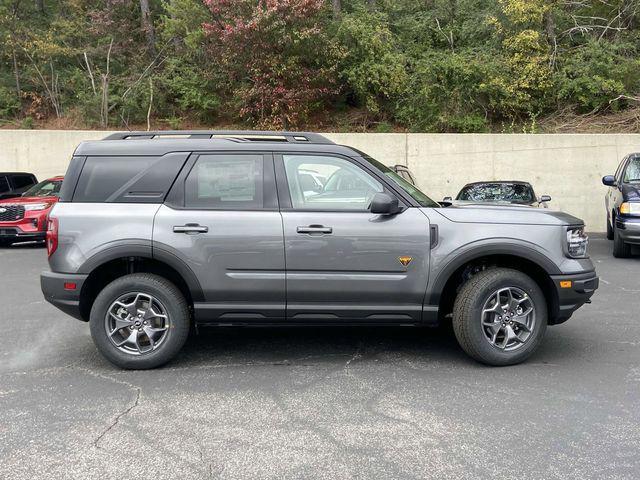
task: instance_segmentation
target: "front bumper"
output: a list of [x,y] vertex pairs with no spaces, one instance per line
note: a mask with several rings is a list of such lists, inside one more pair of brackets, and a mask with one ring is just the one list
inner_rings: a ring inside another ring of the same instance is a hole
[[46,230],[48,210],[41,211],[25,212],[24,217],[15,221],[6,221],[0,222],[0,239],[14,241],[26,241],[45,240],[46,236]]
[[0,226],[0,240],[8,240],[18,242],[25,241],[40,241],[45,240],[46,236],[46,232],[42,231],[29,232],[25,232],[20,229],[16,227],[6,227]]
[[[551,278],[555,287],[557,295],[557,304],[554,313],[549,320],[549,324],[557,324],[562,323],[569,319],[576,310],[589,301],[592,296],[599,285],[599,279],[595,271],[585,273],[565,275],[552,275]],[[565,282],[571,282],[569,287]],[[560,283],[565,284],[564,288]]]
[[40,277],[41,283],[41,287],[45,300],[53,305],[65,313],[79,320],[87,321],[88,319],[83,318],[80,307],[80,295],[82,287],[88,276],[80,274],[66,274],[56,273],[49,271],[43,271]]
[[615,220],[615,224],[618,234],[623,241],[627,243],[640,245],[640,218],[636,217],[634,218],[617,216]]

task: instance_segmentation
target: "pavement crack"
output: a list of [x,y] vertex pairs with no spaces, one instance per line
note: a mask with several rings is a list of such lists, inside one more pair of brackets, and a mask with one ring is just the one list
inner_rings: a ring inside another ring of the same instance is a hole
[[94,447],[101,449],[99,443],[111,430],[117,426],[121,418],[129,414],[134,408],[138,406],[141,394],[141,389],[136,387],[136,396],[134,402],[127,408],[116,416],[109,426],[96,438],[93,442]]
[[353,362],[361,358],[362,358],[362,354],[363,344],[362,342],[359,342],[355,351],[352,355],[346,362],[343,369],[347,370]]

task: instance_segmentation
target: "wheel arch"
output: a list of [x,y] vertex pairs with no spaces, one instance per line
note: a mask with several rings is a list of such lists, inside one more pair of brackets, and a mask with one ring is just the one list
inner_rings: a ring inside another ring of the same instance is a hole
[[102,255],[97,259],[93,257],[84,263],[80,271],[88,274],[80,293],[80,314],[84,320],[88,321],[93,302],[101,290],[109,283],[119,277],[133,273],[150,273],[158,275],[172,282],[182,293],[190,306],[195,302],[200,302],[204,300],[203,291],[197,278],[191,269],[181,260],[169,253],[165,252],[158,255],[151,255],[150,249],[140,248],[129,248],[126,255],[118,249],[111,249],[112,251]]
[[551,275],[557,275],[562,273],[555,263],[543,254],[533,248],[520,245],[486,246],[482,245],[468,250],[462,254],[458,254],[440,270],[433,283],[429,297],[429,304],[439,306],[439,319],[452,312],[455,297],[462,286],[477,272],[488,268],[497,267],[512,268],[520,271],[531,277],[540,287],[546,299],[549,316],[549,322],[553,323],[559,308],[559,299]]

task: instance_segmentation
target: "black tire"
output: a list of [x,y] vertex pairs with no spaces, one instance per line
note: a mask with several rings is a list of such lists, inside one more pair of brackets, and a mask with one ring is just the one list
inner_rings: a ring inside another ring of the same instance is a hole
[[627,258],[631,256],[631,245],[624,242],[619,233],[619,228],[614,227],[613,252],[613,256],[617,258]]
[[[156,275],[144,273],[138,273],[121,277],[107,285],[99,294],[93,304],[90,315],[90,329],[93,340],[100,353],[113,364],[124,369],[149,369],[158,367],[168,362],[177,355],[187,339],[190,329],[190,315],[188,305],[184,297],[177,287],[165,278]],[[122,351],[115,346],[108,336],[105,326],[105,319],[112,304],[123,295],[134,293],[140,292],[154,297],[162,303],[169,319],[169,327],[162,343],[158,345],[156,349],[140,355],[134,355]]]
[[[482,363],[494,366],[514,365],[525,360],[535,352],[545,334],[548,319],[547,306],[544,294],[536,282],[522,272],[506,268],[492,268],[474,275],[462,288],[455,299],[453,315],[453,326],[455,335],[461,347],[469,356]],[[501,350],[487,339],[482,324],[482,310],[486,301],[498,290],[507,287],[520,289],[527,294],[533,303],[535,315],[535,323],[529,336],[522,345],[512,351]]]
[[609,218],[607,218],[606,234],[606,238],[609,240],[613,240],[614,238],[614,233],[612,225],[613,217],[612,217],[610,222]]
[[9,240],[4,239],[0,239],[0,248],[6,248],[11,246],[12,244],[13,243]]

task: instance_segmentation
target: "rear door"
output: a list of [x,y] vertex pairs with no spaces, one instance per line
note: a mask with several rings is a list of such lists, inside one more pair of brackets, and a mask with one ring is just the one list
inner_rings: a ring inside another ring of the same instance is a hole
[[[296,322],[332,321],[343,322],[418,323],[422,318],[422,307],[428,277],[430,232],[428,218],[417,208],[406,208],[396,215],[379,215],[370,213],[368,207],[373,196],[380,191],[394,195],[372,171],[367,171],[353,159],[327,154],[284,154],[276,156],[279,189],[285,239],[287,308],[287,319]],[[322,184],[319,188],[310,188],[309,174]]]
[[270,153],[242,152],[204,153],[192,155],[177,179],[165,203],[156,214],[153,235],[154,256],[170,255],[179,259],[195,274],[201,286],[204,298],[194,304],[196,317],[199,322],[221,323],[283,320],[285,315],[285,283],[282,221],[279,213],[275,185],[273,158]]

